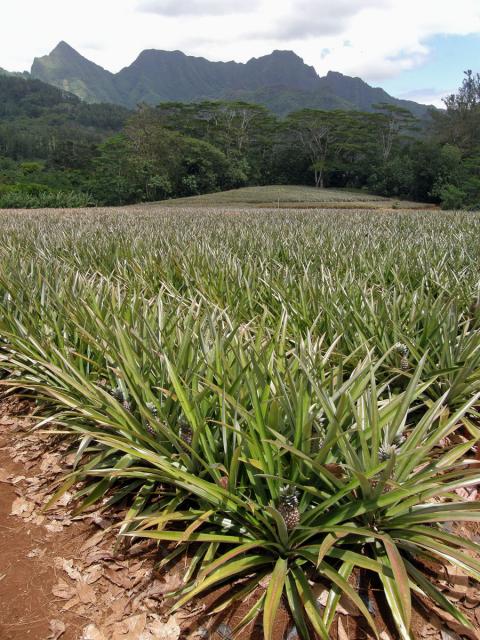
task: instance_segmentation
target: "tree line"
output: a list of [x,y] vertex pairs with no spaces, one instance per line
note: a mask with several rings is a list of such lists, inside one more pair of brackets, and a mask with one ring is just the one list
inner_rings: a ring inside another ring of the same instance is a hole
[[46,192],[67,194],[76,203],[117,205],[194,195],[250,185],[281,184],[310,184],[319,188],[326,187],[364,189],[380,195],[441,204],[446,208],[480,208],[480,75],[468,71],[458,92],[445,98],[445,110],[432,110],[429,122],[416,120],[409,111],[387,104],[376,105],[375,112],[300,110],[281,120],[262,106],[241,102],[164,103],[154,107],[140,105],[134,113],[112,105],[87,105],[74,97],[42,83],[15,78],[0,78],[0,95],[7,95],[0,108],[0,202],[27,206]]

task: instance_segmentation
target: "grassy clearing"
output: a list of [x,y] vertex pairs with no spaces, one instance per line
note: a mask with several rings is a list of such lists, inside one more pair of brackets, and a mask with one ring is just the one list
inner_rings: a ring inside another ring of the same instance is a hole
[[[479,546],[458,535],[449,523],[480,520],[480,502],[461,497],[480,483],[480,472],[474,458],[480,431],[479,215],[465,213],[350,211],[312,212],[246,210],[236,216],[213,209],[166,209],[148,207],[121,211],[0,213],[0,307],[1,363],[6,387],[29,390],[45,403],[44,413],[78,452],[76,467],[56,494],[76,486],[77,514],[94,505],[128,504],[119,539],[152,538],[173,545],[170,560],[187,549],[194,550],[175,608],[218,585],[235,581],[240,588],[226,593],[216,611],[250,597],[251,609],[236,631],[262,615],[265,639],[272,638],[273,622],[282,596],[288,603],[301,638],[328,638],[341,594],[351,598],[375,630],[375,622],[351,581],[356,572],[367,573],[383,592],[401,639],[411,639],[412,600],[419,599],[446,610],[464,629],[473,627],[467,613],[450,601],[430,570],[452,564],[475,582],[480,581]],[[330,590],[325,608],[318,608],[311,583],[324,583]],[[270,576],[269,587],[258,591],[259,580]]]
[[410,209],[425,209],[432,208],[432,205],[420,204],[372,195],[359,190],[357,191],[341,189],[318,189],[306,186],[276,185],[258,187],[250,187],[199,196],[180,198],[160,203],[166,206],[179,206],[212,207],[219,206],[236,207],[285,208],[289,209],[314,208],[383,209],[399,208]]

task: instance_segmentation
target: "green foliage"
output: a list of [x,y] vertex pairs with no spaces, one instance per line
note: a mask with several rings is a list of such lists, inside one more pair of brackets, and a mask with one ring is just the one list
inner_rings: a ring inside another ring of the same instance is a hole
[[[120,215],[89,212],[73,217],[64,214],[0,215],[0,291],[3,385],[32,392],[43,402],[43,413],[77,452],[77,464],[57,493],[74,490],[78,515],[97,502],[104,508],[126,500],[128,509],[120,529],[120,540],[152,539],[175,544],[165,562],[188,550],[191,562],[173,607],[177,607],[217,586],[236,582],[215,605],[217,612],[251,595],[248,614],[235,631],[262,614],[265,639],[272,638],[272,626],[283,593],[302,638],[328,638],[341,594],[353,601],[374,629],[375,623],[350,578],[357,571],[367,572],[383,594],[401,639],[410,639],[412,602],[418,597],[446,610],[462,626],[472,628],[468,619],[431,580],[431,570],[450,562],[480,582],[479,546],[450,530],[445,523],[480,520],[480,503],[464,501],[455,490],[479,484],[480,471],[473,463],[473,449],[479,442],[480,340],[478,301],[479,217],[474,214],[426,212],[304,212],[244,211],[240,217],[213,211],[154,210]],[[329,588],[326,606],[318,608],[314,588]],[[257,586],[270,575],[267,590]]]
[[[31,183],[41,183],[45,192],[52,190],[67,192],[79,191],[78,202],[82,200],[81,192],[85,192],[88,174],[92,172],[94,158],[97,152],[97,145],[124,125],[128,113],[125,109],[112,105],[86,105],[76,97],[41,82],[13,77],[0,77],[0,148],[3,156],[0,160],[0,184],[20,185]],[[67,203],[71,198],[65,195],[57,201]],[[48,198],[43,198],[49,207]]]
[[77,191],[60,191],[48,190],[42,185],[28,184],[26,185],[15,185],[7,188],[4,186],[0,185],[0,209],[69,208],[77,208],[93,206],[95,203],[91,196]]
[[467,199],[467,195],[466,192],[451,184],[446,184],[438,188],[437,193],[442,205],[442,208],[449,210],[459,210],[465,207]]
[[[371,112],[307,109],[291,113],[281,121],[263,107],[241,101],[205,101],[197,103],[162,103],[156,107],[140,106],[133,114],[110,104],[84,104],[74,96],[37,81],[14,77],[0,77],[0,94],[5,98],[0,113],[0,184],[43,184],[46,190],[89,192],[97,204],[118,205],[218,192],[248,185],[283,184],[314,184],[318,187],[365,189],[383,196],[440,204],[445,208],[462,206],[472,210],[480,204],[480,144],[474,131],[480,130],[479,112],[474,76],[469,75],[457,94],[447,99],[447,111],[434,114],[430,129],[414,118],[409,110],[389,102],[374,104]],[[84,63],[65,45],[59,53],[74,56],[75,65]]]

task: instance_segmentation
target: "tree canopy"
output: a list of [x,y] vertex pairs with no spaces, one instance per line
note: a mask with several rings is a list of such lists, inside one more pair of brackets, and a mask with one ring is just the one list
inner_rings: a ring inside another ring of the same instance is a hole
[[107,104],[86,104],[73,95],[40,82],[16,77],[0,77],[0,200],[6,192],[34,192],[43,186],[44,191],[71,191],[85,195],[89,202],[100,204],[122,204],[198,194],[243,186],[281,183],[366,189],[382,195],[443,204],[449,207],[477,207],[480,202],[480,76],[468,70],[458,92],[445,98],[445,109],[432,111],[430,125],[416,121],[409,111],[391,104],[377,104],[374,112],[306,109],[278,118],[262,106],[240,101],[205,101],[197,103],[163,103],[155,107],[141,105],[134,111]]

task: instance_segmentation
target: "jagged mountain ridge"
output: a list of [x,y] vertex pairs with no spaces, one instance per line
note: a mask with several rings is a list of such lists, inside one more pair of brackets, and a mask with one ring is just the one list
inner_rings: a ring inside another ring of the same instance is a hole
[[374,104],[384,102],[407,108],[418,117],[426,117],[429,107],[414,102],[393,98],[382,89],[372,87],[359,78],[352,78],[336,72],[330,72],[324,77],[319,77],[314,68],[305,64],[301,58],[291,51],[277,51],[259,58],[253,58],[246,63],[228,62],[212,62],[204,58],[189,56],[179,51],[146,50],[129,66],[114,74],[85,58],[65,42],[61,42],[49,55],[34,60],[31,71],[31,76],[70,92],[89,102],[109,102],[132,108],[142,101],[153,105],[167,101],[190,102],[208,99],[235,99],[263,104],[279,115],[303,108],[372,110]]

